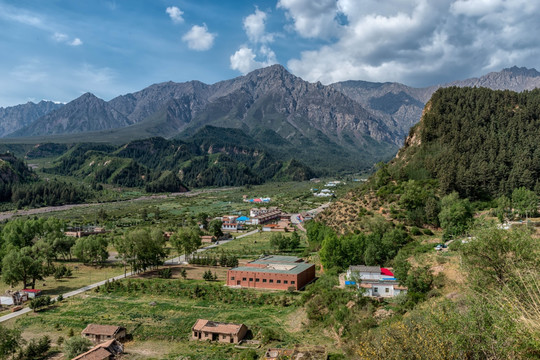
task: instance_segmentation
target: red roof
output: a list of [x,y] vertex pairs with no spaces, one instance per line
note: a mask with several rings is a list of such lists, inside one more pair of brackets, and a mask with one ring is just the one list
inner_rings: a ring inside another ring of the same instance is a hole
[[42,291],[38,289],[24,289],[21,291],[32,293],[39,293]]
[[381,275],[394,276],[394,274],[389,269],[385,268],[381,268]]

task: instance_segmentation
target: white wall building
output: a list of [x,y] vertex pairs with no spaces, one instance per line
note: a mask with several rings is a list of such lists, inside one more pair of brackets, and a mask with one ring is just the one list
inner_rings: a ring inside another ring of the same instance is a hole
[[388,269],[381,268],[377,266],[370,266],[359,265],[355,266],[350,266],[347,271],[345,285],[355,285],[359,288],[364,288],[364,296],[375,297],[392,297],[407,292],[407,288],[399,284],[399,282]]

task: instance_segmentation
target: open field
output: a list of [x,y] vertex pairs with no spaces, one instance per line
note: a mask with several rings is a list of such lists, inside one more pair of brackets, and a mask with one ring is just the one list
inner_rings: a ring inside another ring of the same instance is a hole
[[[189,340],[191,327],[199,317],[213,320],[246,324],[250,330],[249,337],[260,341],[262,329],[270,329],[276,332],[281,340],[274,340],[270,345],[292,346],[296,344],[311,345],[332,345],[332,340],[319,332],[308,329],[301,323],[303,318],[298,312],[300,308],[294,304],[299,298],[300,294],[288,294],[280,292],[257,292],[244,289],[239,291],[223,288],[219,283],[209,284],[198,281],[188,281],[153,279],[130,280],[129,289],[94,292],[68,299],[42,312],[23,316],[10,325],[22,328],[24,336],[30,337],[34,334],[49,333],[54,342],[60,336],[67,337],[71,328],[77,335],[88,323],[117,324],[126,327],[133,339],[126,344],[127,359],[178,359],[178,355],[190,359],[217,359],[234,358],[246,350],[236,348],[232,345],[211,344]],[[264,347],[255,349],[261,356]],[[145,282],[145,289],[141,288],[141,282]]]
[[285,236],[290,236],[291,233],[281,232],[282,233],[270,232],[261,232],[239,239],[233,240],[216,248],[208,250],[205,254],[219,254],[223,253],[236,256],[240,258],[244,258],[257,257],[263,254],[273,254],[275,253],[292,255],[297,256],[302,256],[307,244],[305,236],[301,236],[301,243],[298,249],[288,252],[280,251],[270,244],[270,239],[273,234],[281,234]]
[[[42,280],[38,280],[36,283],[36,289],[40,289],[43,290],[43,295],[55,296],[78,289],[87,285],[111,278],[125,273],[122,264],[106,265],[102,267],[87,266],[83,264],[75,262],[66,262],[65,265],[72,269],[73,276],[55,280],[53,276],[49,276]],[[0,286],[0,293],[3,294],[10,287],[1,281]]]

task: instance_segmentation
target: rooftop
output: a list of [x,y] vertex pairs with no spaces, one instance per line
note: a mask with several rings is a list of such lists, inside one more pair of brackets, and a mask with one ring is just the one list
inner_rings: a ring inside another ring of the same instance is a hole
[[101,347],[96,347],[72,359],[75,360],[103,360],[110,359],[110,358],[112,354],[107,350]]
[[73,360],[101,360],[110,359],[110,356],[123,352],[123,347],[114,339],[108,341],[98,345],[86,352],[72,359]]
[[249,263],[258,264],[268,264],[273,263],[271,264],[282,263],[287,264],[303,262],[304,261],[300,258],[293,256],[271,255],[267,255],[251,262]]
[[349,268],[350,271],[359,272],[365,272],[372,273],[381,274],[381,268],[378,266],[374,266],[356,265],[351,265]]
[[101,335],[111,336],[115,335],[119,330],[120,332],[121,327],[112,325],[107,325],[89,324],[82,332],[82,334],[86,334]]
[[237,324],[217,322],[203,319],[198,319],[194,326],[193,325],[192,330],[197,331],[204,331],[213,333],[228,334],[238,334],[243,324]]
[[269,264],[265,267],[262,268],[249,266],[245,266],[237,267],[230,270],[233,271],[245,271],[267,273],[272,273],[293,274],[297,274],[301,273],[307,269],[314,267],[314,264],[305,263],[301,261],[300,263],[278,264]]

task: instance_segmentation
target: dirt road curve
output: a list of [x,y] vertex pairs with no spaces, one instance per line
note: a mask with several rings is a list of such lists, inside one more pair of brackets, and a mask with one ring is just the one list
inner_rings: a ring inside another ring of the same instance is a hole
[[19,210],[4,212],[0,212],[0,221],[8,219],[17,216],[23,216],[62,211],[68,210],[79,207],[86,207],[117,203],[123,203],[147,200],[173,198],[179,196],[191,197],[199,195],[203,193],[209,193],[230,190],[235,188],[220,188],[218,189],[209,189],[185,192],[181,193],[173,193],[162,195],[157,195],[143,196],[135,199],[104,203],[92,203],[76,204],[38,208],[26,210]]

